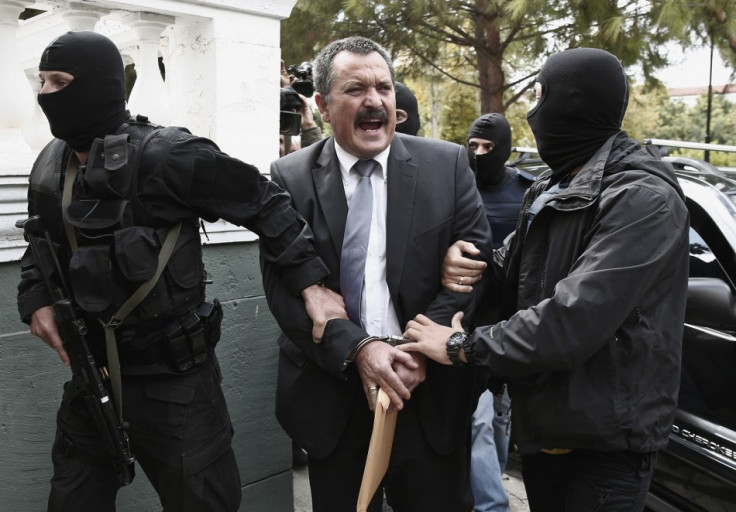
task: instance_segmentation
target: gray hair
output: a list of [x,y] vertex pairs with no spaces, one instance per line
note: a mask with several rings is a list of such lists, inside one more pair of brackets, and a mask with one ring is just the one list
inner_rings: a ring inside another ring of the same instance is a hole
[[379,53],[386,63],[390,71],[392,82],[395,82],[393,62],[386,51],[381,45],[370,39],[359,36],[353,36],[346,38],[334,41],[322,49],[313,61],[313,71],[316,91],[321,94],[325,101],[329,103],[329,98],[331,87],[334,82],[335,76],[333,65],[333,61],[336,55],[343,51],[364,55],[374,52]]

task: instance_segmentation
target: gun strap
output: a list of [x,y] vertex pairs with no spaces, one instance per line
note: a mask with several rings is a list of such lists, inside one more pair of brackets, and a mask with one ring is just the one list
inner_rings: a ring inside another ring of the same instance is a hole
[[71,154],[66,168],[64,186],[62,194],[62,215],[63,223],[72,252],[76,253],[78,246],[75,232],[73,227],[66,219],[65,213],[72,199],[72,195],[74,183],[79,167],[79,163],[75,155]]
[[[123,304],[107,323],[100,321],[104,329],[105,335],[109,374],[112,388],[114,402],[119,421],[122,423],[122,385],[119,360],[115,330],[122,322],[144,299],[150,292],[158,281],[172,254],[181,230],[182,223],[178,223],[169,230],[158,256],[158,262],[155,274],[138,288]],[[72,252],[76,253],[78,246],[76,235],[74,228],[66,219],[65,213],[72,200],[74,183],[79,170],[79,161],[73,153],[69,159],[66,169],[62,197],[62,217],[65,230]],[[144,147],[157,131],[152,129],[144,138],[139,146]],[[139,160],[141,152],[137,152]]]
[[113,398],[119,419],[122,423],[122,387],[119,360],[115,330],[123,321],[144,299],[150,292],[158,281],[172,254],[181,230],[182,223],[178,223],[169,230],[158,256],[158,262],[155,274],[138,288],[121,306],[108,323],[102,323],[105,334],[108,367],[112,388]]

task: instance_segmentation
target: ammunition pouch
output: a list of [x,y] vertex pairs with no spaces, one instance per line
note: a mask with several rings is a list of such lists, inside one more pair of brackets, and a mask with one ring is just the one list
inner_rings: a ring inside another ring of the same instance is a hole
[[94,139],[85,165],[67,173],[62,196],[63,221],[72,254],[69,265],[69,279],[75,303],[90,317],[104,326],[109,358],[111,341],[117,343],[121,366],[149,367],[145,371],[186,371],[206,361],[219,338],[222,309],[218,302],[204,303],[205,279],[198,219],[194,217],[175,222],[162,218],[138,197],[139,164],[146,144],[158,131],[158,127],[133,120],[125,133]]
[[120,332],[119,354],[122,366],[142,366],[162,364],[177,372],[185,372],[207,361],[213,352],[221,334],[222,306],[216,298],[213,302],[204,302],[196,309],[178,318],[169,324],[142,348],[136,347],[138,340],[130,339],[136,336],[134,330]]
[[159,252],[161,247],[159,236],[153,228],[139,226],[123,227],[130,219],[126,219],[129,203],[123,200],[109,201],[72,201],[66,213],[66,220],[77,229],[80,246],[70,260],[69,273],[76,301],[83,310],[93,314],[103,314],[122,304],[139,285],[152,277],[156,273]]
[[93,141],[88,158],[83,180],[87,193],[94,197],[103,198],[126,198],[129,194],[132,180],[137,170],[132,168],[138,160],[137,156],[138,148],[134,143],[129,142],[130,137],[127,133],[117,135],[109,135],[102,139],[98,138]]
[[[97,318],[107,321],[141,284],[152,278],[157,271],[159,254],[169,228],[156,228],[126,224],[129,220],[126,215],[128,201],[122,200],[100,201],[73,201],[66,212],[66,218],[76,229],[80,243],[79,247],[70,260],[69,275],[76,302],[81,309]],[[152,291],[124,322],[131,325],[144,323],[150,319],[171,317],[188,310],[204,298],[204,272],[201,254],[201,247],[197,225],[185,224],[182,229],[171,257],[164,272]]]
[[198,308],[196,312],[203,326],[208,343],[213,349],[219,341],[221,336],[221,324],[223,316],[223,309],[221,304],[218,299],[214,299],[213,302],[203,302]]
[[193,367],[204,363],[213,351],[220,338],[222,314],[222,306],[216,298],[213,303],[203,302],[196,310],[174,321],[165,331],[164,342],[167,346],[170,362],[175,370],[181,372],[189,370]]

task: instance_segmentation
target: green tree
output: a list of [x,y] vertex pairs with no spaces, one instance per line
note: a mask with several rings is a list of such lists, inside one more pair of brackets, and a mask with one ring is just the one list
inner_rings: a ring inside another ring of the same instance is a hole
[[[648,2],[639,0],[509,0],[298,0],[291,17],[282,25],[282,46],[285,56],[293,60],[309,60],[318,49],[331,40],[349,35],[363,35],[379,41],[389,50],[404,73],[418,79],[431,71],[454,82],[477,89],[481,112],[503,112],[522,97],[531,84],[540,63],[549,53],[570,47],[589,46],[607,49],[619,57],[625,66],[640,65],[646,77],[651,81],[652,72],[666,64],[665,42],[674,40],[686,45],[703,42],[701,33],[712,34],[720,47],[728,48],[728,34],[735,34],[736,3],[731,0],[665,0]],[[460,71],[472,70],[472,76]]]
[[[649,137],[683,141],[704,142],[706,132],[705,123],[707,104],[707,95],[703,94],[698,99],[695,105],[690,106],[680,101],[672,101],[664,106],[659,112],[660,119],[659,128]],[[711,143],[715,144],[736,146],[736,103],[725,98],[721,95],[714,95],[711,113]],[[710,152],[710,162],[716,165],[736,167],[736,153]],[[703,150],[679,149],[671,152],[671,154],[704,158]]]
[[698,0],[690,2],[679,0],[668,0],[663,2],[661,7],[658,11],[657,23],[672,30],[674,37],[685,46],[698,45],[710,46],[712,43],[719,51],[725,62],[729,62],[736,69],[736,4],[731,0]]
[[536,147],[536,142],[526,119],[526,113],[530,110],[534,103],[534,96],[531,90],[529,94],[512,105],[507,109],[505,115],[512,129],[512,146]]
[[631,87],[627,110],[621,127],[628,132],[631,137],[640,141],[646,138],[665,138],[660,135],[662,120],[662,108],[669,108],[671,101],[666,89],[663,85],[659,84],[652,87],[646,87],[642,85]]

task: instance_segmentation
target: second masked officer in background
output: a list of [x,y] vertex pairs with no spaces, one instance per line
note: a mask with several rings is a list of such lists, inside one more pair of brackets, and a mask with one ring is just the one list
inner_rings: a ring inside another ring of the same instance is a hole
[[[222,218],[258,233],[264,259],[281,267],[294,294],[320,292],[317,286],[304,290],[328,274],[314,250],[309,228],[291,207],[288,195],[260,174],[256,168],[223,154],[212,141],[192,135],[182,128],[155,128],[143,118],[131,118],[125,106],[124,66],[119,51],[109,39],[93,32],[69,32],[55,39],[43,52],[39,67],[42,86],[38,99],[55,137],[38,156],[31,173],[28,197],[29,215],[40,215],[58,249],[58,256],[89,329],[89,343],[101,366],[106,364],[105,343],[100,323],[108,320],[137,287],[154,273],[162,241],[171,227],[182,224],[174,251],[155,287],[115,331],[122,375],[122,408],[135,458],[154,486],[166,511],[236,511],[241,499],[240,480],[231,442],[233,431],[221,387],[221,376],[214,350],[219,334],[219,318],[206,318],[196,314],[205,301],[205,276],[199,233],[199,218],[211,221]],[[120,486],[80,392],[76,375],[66,386],[57,419],[57,434],[53,449],[54,475],[51,481],[49,511],[115,511],[115,496]],[[28,253],[23,258],[18,303],[21,319],[68,364],[70,360],[62,345],[50,305],[51,300]]]
[[[467,147],[471,168],[475,171],[476,181],[492,232],[494,249],[500,247],[507,236],[514,231],[524,195],[535,178],[528,173],[506,166],[512,147],[511,127],[505,117],[498,113],[481,114],[472,124],[467,135]],[[510,433],[510,402],[506,385],[496,380],[489,383],[487,370],[478,368],[478,380],[482,393],[473,416],[471,450],[471,484],[473,492],[475,512],[509,512],[509,501],[502,482],[502,476],[508,460]],[[498,321],[499,308],[494,286],[488,286],[488,279],[480,286],[485,286],[483,302],[474,319],[474,325],[483,325]]]

